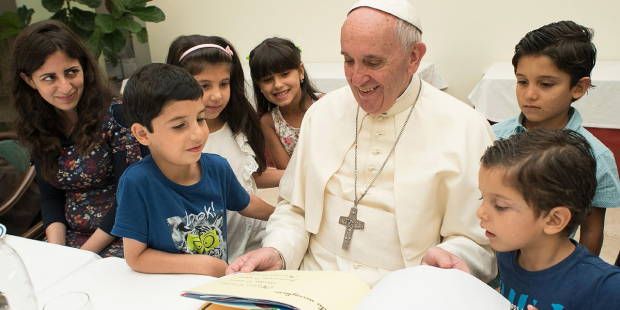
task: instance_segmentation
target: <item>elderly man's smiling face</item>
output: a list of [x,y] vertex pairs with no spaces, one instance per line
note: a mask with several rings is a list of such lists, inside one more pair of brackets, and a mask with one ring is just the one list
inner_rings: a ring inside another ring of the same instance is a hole
[[420,54],[410,49],[407,53],[403,49],[402,45],[397,39],[395,33],[395,25],[396,17],[380,11],[368,8],[358,8],[351,12],[347,18],[341,30],[341,52],[344,57],[345,74],[354,96],[361,108],[368,113],[379,114],[389,110],[401,94],[405,91],[411,80],[411,76],[416,72],[424,52]]

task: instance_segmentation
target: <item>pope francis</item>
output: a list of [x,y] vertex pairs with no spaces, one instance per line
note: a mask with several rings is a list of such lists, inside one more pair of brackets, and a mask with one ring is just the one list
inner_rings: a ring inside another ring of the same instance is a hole
[[464,103],[422,81],[416,72],[427,47],[421,41],[422,27],[415,9],[407,0],[362,0],[352,7],[341,29],[341,53],[344,58],[344,69],[349,86],[327,94],[308,109],[302,124],[299,141],[280,184],[280,201],[267,225],[263,248],[243,255],[230,264],[226,272],[281,269],[338,270],[353,273],[372,286],[388,273],[395,270],[424,264],[464,270],[488,283],[496,274],[495,257],[476,216],[480,195],[478,188],[479,160],[485,149],[494,139],[494,134],[484,117]]

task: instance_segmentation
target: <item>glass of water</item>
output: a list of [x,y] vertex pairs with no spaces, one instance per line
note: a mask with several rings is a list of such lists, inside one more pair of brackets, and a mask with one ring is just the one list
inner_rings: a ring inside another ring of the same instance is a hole
[[71,292],[59,296],[47,302],[43,308],[43,310],[93,310],[95,309],[92,303],[88,294],[83,292]]

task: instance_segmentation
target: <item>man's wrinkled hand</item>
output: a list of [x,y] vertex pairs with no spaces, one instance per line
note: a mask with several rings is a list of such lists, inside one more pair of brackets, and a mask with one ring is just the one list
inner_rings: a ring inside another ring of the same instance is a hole
[[425,254],[421,263],[421,265],[427,265],[441,268],[446,269],[457,269],[472,274],[469,268],[465,262],[457,256],[441,248],[435,246],[429,249]]

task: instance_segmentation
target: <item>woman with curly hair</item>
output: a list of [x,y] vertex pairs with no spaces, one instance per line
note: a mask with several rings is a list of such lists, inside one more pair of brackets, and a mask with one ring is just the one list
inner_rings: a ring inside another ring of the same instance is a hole
[[37,180],[41,191],[43,223],[46,227],[47,240],[52,243],[90,250],[103,256],[123,256],[122,241],[110,234],[115,219],[116,207],[116,188],[119,179],[125,168],[141,158],[140,146],[127,127],[121,125],[125,123],[121,101],[117,98],[102,75],[97,62],[77,35],[62,23],[51,19],[30,25],[22,30],[16,39],[11,55],[12,92],[14,104],[18,114],[15,124],[17,134],[20,140],[29,150],[37,172]]

